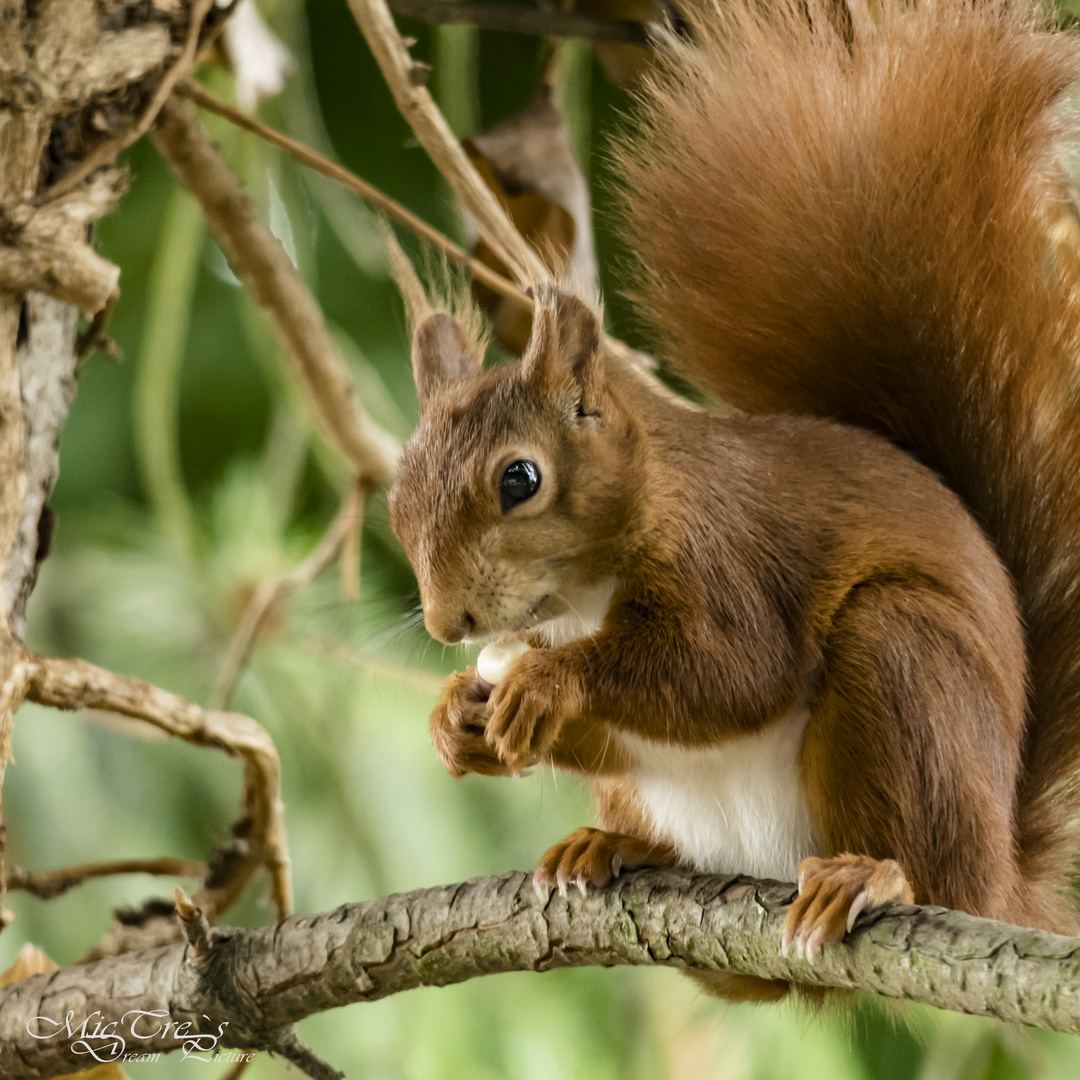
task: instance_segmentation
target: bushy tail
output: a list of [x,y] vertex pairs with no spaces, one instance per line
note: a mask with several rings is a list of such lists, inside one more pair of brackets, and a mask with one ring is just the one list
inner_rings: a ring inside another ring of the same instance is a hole
[[826,6],[823,0],[723,0],[698,15],[695,46],[682,47],[643,97],[645,128],[619,151],[626,178],[626,232],[642,260],[641,309],[672,364],[700,387],[745,410],[811,412],[882,431],[940,473],[982,521],[1016,580],[1027,628],[1032,692],[1023,782],[1017,796],[1018,842],[1029,880],[1060,883],[1072,860],[1068,826],[1080,810],[1080,285],[1075,248],[1054,239],[1068,218],[1070,186],[1063,161],[1064,93],[1080,75],[1080,50],[1074,37],[1046,32],[1040,19],[1009,0],[887,0]]

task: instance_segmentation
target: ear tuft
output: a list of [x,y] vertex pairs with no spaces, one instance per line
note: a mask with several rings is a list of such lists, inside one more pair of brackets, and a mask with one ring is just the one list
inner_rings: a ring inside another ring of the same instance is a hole
[[549,285],[538,288],[534,311],[532,336],[523,356],[525,378],[541,380],[553,386],[570,379],[578,383],[583,391],[591,389],[597,377],[603,342],[602,328],[595,312],[582,299]]
[[438,390],[462,379],[471,378],[482,371],[482,359],[473,348],[465,334],[453,317],[444,313],[435,313],[420,321],[414,330],[412,344],[412,363],[415,382],[422,409]]

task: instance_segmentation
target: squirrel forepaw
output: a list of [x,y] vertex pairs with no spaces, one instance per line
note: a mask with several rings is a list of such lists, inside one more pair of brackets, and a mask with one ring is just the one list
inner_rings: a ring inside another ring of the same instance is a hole
[[485,737],[488,707],[485,693],[477,679],[473,668],[465,672],[458,672],[451,675],[444,687],[438,704],[432,714],[429,728],[432,741],[447,771],[457,779],[471,772],[483,775],[507,775],[508,771],[490,747]]
[[492,690],[485,734],[489,746],[513,775],[550,754],[566,719],[580,709],[580,696],[575,678],[550,661],[541,650],[535,650],[519,658],[504,679]]
[[796,956],[813,962],[821,945],[840,941],[854,926],[859,914],[891,901],[913,903],[913,892],[899,864],[893,860],[878,860],[865,856],[844,854],[834,857],[805,859],[799,865],[799,894],[790,907],[783,926],[781,949],[785,956],[793,949]]

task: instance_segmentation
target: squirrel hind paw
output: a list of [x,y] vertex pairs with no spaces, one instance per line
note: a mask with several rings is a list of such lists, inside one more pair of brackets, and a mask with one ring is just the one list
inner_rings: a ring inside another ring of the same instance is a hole
[[835,857],[806,859],[799,865],[799,894],[790,907],[783,926],[781,948],[785,957],[792,949],[798,958],[813,962],[821,945],[839,942],[854,926],[859,915],[891,901],[913,903],[913,892],[899,864],[893,860],[877,860],[867,856],[844,854]]
[[542,858],[534,875],[534,883],[538,888],[554,882],[564,897],[568,883],[574,883],[584,896],[588,885],[603,887],[623,871],[651,866],[671,866],[675,864],[674,852],[665,845],[657,845],[634,836],[585,827],[577,830],[548,850]]

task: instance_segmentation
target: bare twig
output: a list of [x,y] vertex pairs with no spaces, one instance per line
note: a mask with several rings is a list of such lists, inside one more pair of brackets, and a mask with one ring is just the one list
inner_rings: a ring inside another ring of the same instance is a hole
[[183,926],[191,950],[190,959],[197,963],[204,960],[210,953],[212,946],[210,924],[203,910],[197,906],[180,886],[176,886],[174,893],[175,911]]
[[289,1030],[283,1033],[269,1048],[272,1052],[280,1055],[313,1080],[344,1080],[344,1074],[328,1064],[302,1043],[293,1031]]
[[[467,157],[428,90],[415,77],[415,66],[390,14],[385,0],[349,0],[349,5],[402,112],[420,142],[451,187],[465,211],[475,220],[478,230],[501,261],[508,267],[520,286],[529,286],[549,279],[551,275],[538,254],[518,231],[506,211]],[[695,408],[689,401],[664,386],[652,373],[655,365],[652,359],[615,338],[605,336],[606,352],[633,375],[640,383],[665,400],[682,407]]]
[[[386,257],[393,277],[404,302],[409,320],[414,327],[431,313],[430,299],[411,261],[406,255],[389,223],[381,219],[378,224]],[[531,300],[526,296],[526,302],[531,304]]]
[[196,197],[232,268],[273,321],[328,440],[347,457],[364,483],[382,484],[392,476],[400,449],[398,440],[375,424],[356,399],[351,375],[330,334],[317,303],[301,280],[281,243],[256,214],[238,179],[229,171],[216,147],[200,128],[193,103],[175,96],[161,111],[162,122],[154,134],[155,144],[186,188]]
[[427,242],[451,261],[466,268],[485,284],[499,294],[526,304],[531,304],[531,300],[520,287],[468,253],[439,231],[380,190],[347,169],[304,144],[285,135],[254,117],[214,97],[199,84],[190,80],[178,87],[178,92],[191,98],[200,106],[282,150],[299,163],[312,169],[352,191]]
[[320,541],[304,560],[288,575],[279,579],[262,581],[255,590],[245,609],[221,666],[213,700],[216,708],[226,708],[230,702],[236,685],[264,619],[275,603],[283,601],[292,591],[308,586],[339,551],[362,510],[363,494],[359,485],[354,485],[348,492],[336,517]]
[[75,353],[78,360],[83,361],[94,349],[99,349],[112,359],[117,359],[119,352],[113,341],[105,336],[112,314],[119,299],[120,293],[118,288],[111,293],[104,306],[94,314],[90,324],[78,336],[75,343]]
[[286,842],[280,784],[280,763],[276,748],[266,731],[251,718],[235,713],[207,711],[174,694],[136,679],[123,677],[78,659],[44,659],[25,655],[23,663],[26,699],[65,710],[99,709],[131,717],[191,743],[220,750],[244,760],[244,815],[250,824],[246,860],[223,883],[207,885],[195,899],[199,906],[216,915],[234,902],[256,868],[265,864],[270,874],[275,909],[283,914],[292,909],[292,890],[290,863]]
[[146,134],[170,95],[177,82],[191,70],[195,62],[202,25],[213,4],[213,0],[196,0],[191,10],[191,19],[184,47],[176,62],[167,70],[139,120],[132,129],[115,138],[99,144],[82,162],[41,194],[38,198],[39,203],[49,202],[72,190],[98,168],[110,162],[124,149]]
[[455,0],[387,0],[392,13],[430,24],[464,24],[490,30],[560,38],[582,38],[600,42],[650,45],[646,24],[634,21],[601,19],[555,9],[545,10],[503,3],[460,3]]
[[16,866],[9,871],[7,883],[9,889],[25,891],[42,900],[50,900],[89,880],[121,875],[140,874],[181,877],[201,881],[207,876],[208,868],[203,861],[163,857],[154,859],[132,859],[97,862],[50,870],[28,871]]
[[[214,97],[192,80],[178,87],[178,93],[188,96],[203,108],[220,116],[288,153],[295,160],[349,189],[428,242],[449,259],[470,271],[477,278],[500,295],[531,307],[532,299],[521,287],[469,254],[444,235],[391,198],[348,170],[308,147]],[[652,358],[632,348],[617,338],[606,335],[606,351],[645,382],[656,393],[668,400],[685,407],[691,407],[685,399],[669,390],[649,374],[656,366]]]
[[220,1080],[239,1080],[247,1070],[254,1059],[254,1053],[243,1057],[234,1064],[221,1076]]
[[355,512],[349,516],[345,522],[341,545],[340,567],[341,571],[341,591],[344,599],[355,601],[360,598],[360,547],[364,516],[365,500],[361,496],[355,500]]
[[398,106],[422,145],[446,179],[465,210],[474,218],[481,233],[501,260],[508,266],[519,284],[528,285],[548,280],[550,273],[538,255],[516,229],[503,207],[469,160],[428,90],[416,77],[416,67],[395,25],[384,0],[349,0],[349,6],[380,67]]

